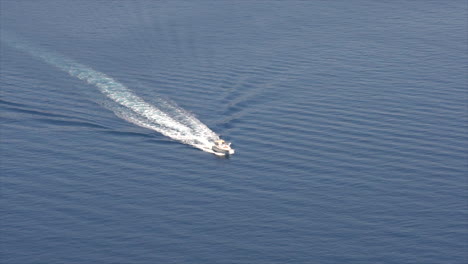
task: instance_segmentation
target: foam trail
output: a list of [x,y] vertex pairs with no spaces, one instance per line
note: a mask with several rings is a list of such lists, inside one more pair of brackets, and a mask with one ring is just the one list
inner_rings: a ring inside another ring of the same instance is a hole
[[28,53],[33,56],[41,59],[47,63],[60,69],[75,77],[95,86],[114,103],[107,105],[116,115],[128,121],[140,126],[154,130],[168,137],[193,146],[207,152],[211,152],[211,146],[213,141],[219,139],[219,136],[191,114],[172,103],[159,99],[158,103],[160,106],[153,105],[143,100],[125,86],[112,78],[87,66],[76,62],[57,53],[48,51],[38,47],[33,46],[3,31],[1,33],[1,41],[6,43],[11,46]]

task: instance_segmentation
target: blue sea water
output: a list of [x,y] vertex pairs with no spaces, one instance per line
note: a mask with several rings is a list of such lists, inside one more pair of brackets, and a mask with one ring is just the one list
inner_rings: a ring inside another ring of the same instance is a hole
[[[467,77],[468,45],[466,1],[148,1],[0,1],[1,170],[0,187],[0,263],[375,263],[467,263],[468,230]],[[208,139],[218,136],[232,141],[237,153],[226,160],[205,151]]]

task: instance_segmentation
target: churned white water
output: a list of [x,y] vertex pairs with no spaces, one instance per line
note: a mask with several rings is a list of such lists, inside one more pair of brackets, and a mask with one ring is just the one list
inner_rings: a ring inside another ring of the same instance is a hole
[[45,62],[66,72],[70,75],[95,86],[107,97],[117,104],[106,104],[106,107],[113,111],[116,115],[126,120],[139,126],[154,130],[166,136],[204,151],[212,153],[211,147],[213,142],[220,137],[194,116],[188,112],[171,102],[166,101],[162,99],[157,99],[158,105],[154,105],[147,102],[138,96],[129,88],[107,75],[75,61],[60,54],[36,47],[17,38],[5,32],[2,32],[2,41],[35,57],[41,58]]

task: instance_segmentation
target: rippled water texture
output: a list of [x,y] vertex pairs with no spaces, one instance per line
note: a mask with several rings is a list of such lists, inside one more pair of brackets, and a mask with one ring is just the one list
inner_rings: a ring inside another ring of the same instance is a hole
[[[1,172],[0,229],[0,263],[9,263],[340,263],[467,263],[467,159],[467,4],[463,1],[240,1],[191,2],[175,1],[0,1]],[[227,160],[208,153],[211,142],[219,137],[232,141],[237,153]]]

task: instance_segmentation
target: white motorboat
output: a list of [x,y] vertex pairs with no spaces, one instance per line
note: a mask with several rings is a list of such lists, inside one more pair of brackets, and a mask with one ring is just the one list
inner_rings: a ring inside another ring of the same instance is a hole
[[212,149],[216,155],[224,155],[226,156],[231,155],[235,153],[235,150],[230,147],[231,143],[225,141],[221,139],[215,141],[213,147],[212,145]]

